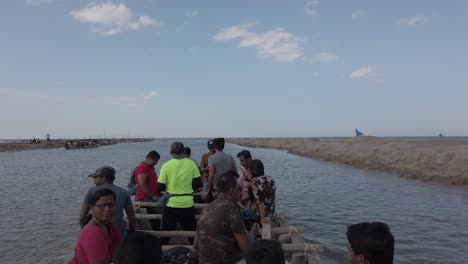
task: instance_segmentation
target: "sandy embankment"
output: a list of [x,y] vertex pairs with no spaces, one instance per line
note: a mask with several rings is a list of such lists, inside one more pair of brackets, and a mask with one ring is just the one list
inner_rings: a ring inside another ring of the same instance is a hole
[[[20,141],[12,143],[0,143],[0,152],[6,152],[26,150],[43,149],[64,148],[65,140],[58,139],[60,140],[52,140],[48,143],[44,140],[37,144],[30,144],[26,141]],[[121,139],[117,139],[117,143],[122,143],[143,142],[148,142],[154,140],[150,138],[123,138]]]
[[384,140],[372,137],[358,137],[334,141],[316,141],[310,138],[229,138],[226,142],[252,147],[259,147],[281,149],[286,149],[292,154],[324,160],[337,162],[351,165],[355,167],[382,170],[398,174],[405,177],[456,184],[468,184],[468,141],[452,141],[448,140],[434,141],[408,141]]

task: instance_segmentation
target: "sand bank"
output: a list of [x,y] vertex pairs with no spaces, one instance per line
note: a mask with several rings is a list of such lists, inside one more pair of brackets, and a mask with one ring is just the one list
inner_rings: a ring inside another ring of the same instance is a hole
[[[46,140],[41,140],[41,142],[37,144],[31,144],[27,141],[17,141],[10,143],[0,143],[0,152],[6,152],[26,150],[43,149],[63,148],[66,140],[51,140],[50,143],[47,143]],[[117,143],[122,143],[143,142],[148,142],[154,139],[142,138],[124,138],[122,139],[117,139]]]
[[443,140],[439,141],[409,141],[385,140],[372,137],[356,137],[334,141],[317,141],[312,138],[229,138],[226,142],[252,147],[259,147],[281,149],[286,149],[292,154],[351,165],[355,167],[381,170],[398,174],[405,177],[431,181],[436,181],[454,184],[468,184],[468,141]]

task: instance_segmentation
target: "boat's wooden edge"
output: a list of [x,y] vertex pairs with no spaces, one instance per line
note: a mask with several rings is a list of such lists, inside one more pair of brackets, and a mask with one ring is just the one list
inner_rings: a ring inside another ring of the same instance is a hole
[[[271,218],[271,239],[279,241],[282,245],[287,260],[289,264],[321,264],[320,255],[324,251],[325,247],[321,244],[307,243],[300,234],[304,232],[304,226],[291,226],[287,224],[286,215],[278,214]],[[195,236],[195,231],[152,231],[149,222],[150,219],[161,219],[161,214],[148,215],[145,207],[155,207],[155,203],[137,202],[134,206],[140,231],[146,232],[160,237],[163,236],[174,238],[190,238]],[[192,246],[188,245],[169,245],[167,246],[163,246],[163,250],[167,250],[179,246],[186,247],[192,249]],[[199,213],[209,204],[196,204],[193,206],[197,209],[197,213]],[[198,220],[199,215],[196,215]]]

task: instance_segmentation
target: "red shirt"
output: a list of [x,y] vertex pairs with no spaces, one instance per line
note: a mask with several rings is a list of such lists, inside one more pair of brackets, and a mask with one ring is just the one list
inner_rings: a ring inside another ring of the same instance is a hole
[[95,225],[91,224],[81,230],[78,239],[75,250],[75,255],[71,262],[73,264],[89,264],[104,260],[111,260],[113,256],[114,252],[118,245],[121,239],[121,236],[118,230],[116,225],[110,224],[108,232]]
[[[139,166],[136,168],[135,172],[135,176],[134,178],[135,184],[138,184],[138,175],[143,174],[147,175],[146,183],[153,194],[159,196],[159,194],[157,191],[157,182],[158,178],[156,173],[154,167],[150,166],[143,162],[141,162]],[[135,197],[135,201],[139,201],[143,199],[145,197],[145,193],[143,192],[141,188],[138,188]]]

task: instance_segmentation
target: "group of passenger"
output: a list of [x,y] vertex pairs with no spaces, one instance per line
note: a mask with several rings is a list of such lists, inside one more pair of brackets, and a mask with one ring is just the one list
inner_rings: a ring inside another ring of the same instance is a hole
[[[268,224],[275,215],[276,183],[271,176],[266,175],[262,161],[253,158],[249,150],[243,150],[237,154],[241,166],[238,174],[234,158],[230,155],[224,152],[225,138],[216,138],[207,142],[208,152],[203,155],[198,166],[191,158],[191,149],[180,142],[173,142],[170,149],[171,159],[163,164],[158,178],[155,168],[160,159],[159,153],[153,150],[148,153],[145,159],[135,169],[133,181],[138,187],[135,196],[135,201],[152,202],[155,206],[146,207],[148,214],[162,214],[161,220],[150,220],[152,230],[175,231],[178,224],[185,231],[195,231],[196,236],[188,241],[193,245],[198,263],[253,263],[285,263],[285,256],[280,243],[276,241],[257,239],[260,225]],[[88,176],[93,178],[96,187],[90,189],[86,195],[80,213],[80,225],[82,229],[79,235],[75,250],[75,256],[69,263],[109,263],[122,264],[171,263],[161,261],[163,254],[161,246],[169,244],[169,237],[156,237],[150,234],[135,230],[136,220],[130,196],[127,191],[113,184],[116,172],[112,167],[104,166]],[[394,240],[389,228],[385,223],[376,222],[370,223],[366,222],[349,226],[347,232],[349,263],[393,264]],[[201,201],[209,203],[201,213],[198,223],[195,217],[194,192],[203,191],[207,193]],[[124,225],[123,216],[124,210],[128,218],[128,227]]]

